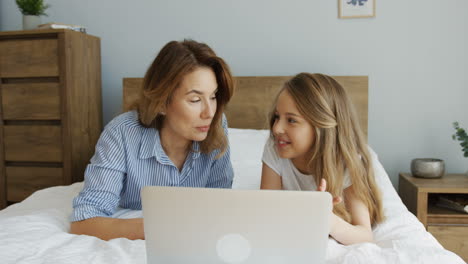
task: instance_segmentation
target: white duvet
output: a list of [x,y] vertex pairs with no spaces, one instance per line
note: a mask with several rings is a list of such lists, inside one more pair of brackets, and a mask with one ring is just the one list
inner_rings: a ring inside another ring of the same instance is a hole
[[[69,186],[53,187],[36,192],[22,202],[0,211],[0,263],[146,263],[145,243],[141,240],[133,241],[124,238],[105,241],[89,236],[69,234],[69,216],[72,210],[71,205],[72,200],[82,188],[82,183],[76,183]],[[405,207],[398,196],[381,164],[377,163],[375,167],[377,180],[383,194],[386,221],[374,228],[375,243],[367,243],[344,246],[329,238],[326,263],[435,263],[452,264],[465,263],[462,259],[453,253],[444,249],[413,215]],[[244,189],[255,189],[259,188],[263,144],[269,132],[265,131],[230,129],[231,154],[235,173],[233,188]],[[121,209],[113,216],[123,218],[141,217],[141,212]]]

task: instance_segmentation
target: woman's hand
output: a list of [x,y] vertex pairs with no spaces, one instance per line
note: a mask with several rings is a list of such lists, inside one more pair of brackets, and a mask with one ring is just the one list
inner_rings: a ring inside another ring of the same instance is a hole
[[[319,184],[317,191],[323,192],[327,191],[326,190],[327,183],[326,180],[322,178],[320,182],[320,186]],[[342,198],[339,196],[335,196],[337,197],[333,197],[333,206],[342,202]]]
[[141,239],[145,239],[144,234],[143,218],[121,219],[106,217],[95,217],[84,220],[76,222],[72,222],[70,226],[70,233],[78,235],[85,235],[94,236],[103,240],[110,240],[116,238],[127,238],[132,240]]

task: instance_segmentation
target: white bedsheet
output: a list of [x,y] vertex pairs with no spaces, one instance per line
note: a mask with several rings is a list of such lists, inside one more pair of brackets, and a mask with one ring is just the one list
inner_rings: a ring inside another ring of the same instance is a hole
[[[141,240],[115,239],[108,242],[89,236],[80,236],[68,234],[70,224],[68,218],[72,211],[71,204],[72,200],[82,188],[82,183],[76,183],[69,186],[53,187],[36,192],[22,202],[0,211],[0,263],[146,263],[145,243]],[[375,167],[378,184],[383,193],[386,221],[374,229],[375,243],[366,243],[349,246],[344,246],[329,238],[326,263],[438,263],[448,264],[466,263],[453,253],[444,249],[411,213],[405,208],[379,162]],[[230,139],[233,164],[236,176],[232,188],[257,189],[260,181],[261,155],[268,132],[264,131],[230,129]],[[141,211],[121,209],[113,216],[123,218],[141,217]]]

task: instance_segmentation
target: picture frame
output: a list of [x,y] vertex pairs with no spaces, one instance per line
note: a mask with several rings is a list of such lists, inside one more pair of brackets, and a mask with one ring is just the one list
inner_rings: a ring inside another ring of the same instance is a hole
[[351,18],[370,18],[375,17],[375,4],[376,0],[338,0],[338,17],[342,19]]

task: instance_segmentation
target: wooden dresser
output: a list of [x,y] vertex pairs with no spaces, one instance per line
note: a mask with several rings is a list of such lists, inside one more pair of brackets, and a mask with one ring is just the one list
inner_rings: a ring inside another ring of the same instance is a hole
[[94,148],[102,128],[101,81],[100,38],[69,30],[31,30],[23,31],[0,32],[0,209],[11,203],[20,201],[39,189],[59,185],[67,185],[77,181],[82,181],[85,167],[94,152]]
[[468,214],[455,211],[435,206],[439,194],[457,194],[468,195],[468,176],[461,174],[447,174],[438,179],[432,179],[416,178],[407,173],[400,173],[399,182],[399,194],[407,208],[420,220],[431,234],[447,249],[459,255],[466,261],[468,261]]

